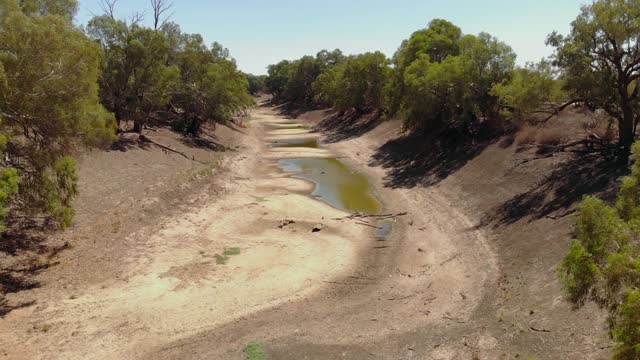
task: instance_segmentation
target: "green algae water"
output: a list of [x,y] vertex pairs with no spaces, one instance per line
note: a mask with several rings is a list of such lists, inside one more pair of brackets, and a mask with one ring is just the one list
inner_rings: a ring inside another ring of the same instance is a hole
[[334,207],[355,212],[360,212],[372,214],[378,213],[382,210],[382,206],[374,196],[368,180],[364,175],[352,172],[349,167],[335,158],[288,158],[277,161],[285,172],[295,173],[294,178],[310,181],[316,185],[312,195],[317,198],[330,204]]
[[315,148],[319,148],[319,144],[317,138],[309,138],[305,139],[289,139],[275,140],[270,143],[268,147],[275,148],[288,148],[292,147]]

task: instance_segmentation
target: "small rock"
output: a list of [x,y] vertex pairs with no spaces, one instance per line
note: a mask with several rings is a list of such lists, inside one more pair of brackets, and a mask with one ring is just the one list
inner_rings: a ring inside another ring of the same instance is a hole
[[324,225],[320,223],[316,225],[312,228],[312,232],[314,232],[312,233],[319,232],[324,229]]
[[295,221],[287,219],[283,220],[282,220],[278,226],[279,229],[282,229],[287,226],[293,224],[295,224]]
[[418,252],[425,252],[425,250],[421,248],[418,248]]

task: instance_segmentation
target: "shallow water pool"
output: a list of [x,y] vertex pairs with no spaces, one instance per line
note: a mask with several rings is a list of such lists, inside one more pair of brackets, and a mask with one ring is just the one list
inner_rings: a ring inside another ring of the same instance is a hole
[[328,203],[335,207],[353,212],[360,212],[372,214],[379,213],[383,208],[373,194],[372,189],[366,176],[353,172],[343,163],[335,158],[292,158],[278,160],[278,163],[285,172],[294,173],[293,177],[313,182],[316,185],[312,195],[319,199]]

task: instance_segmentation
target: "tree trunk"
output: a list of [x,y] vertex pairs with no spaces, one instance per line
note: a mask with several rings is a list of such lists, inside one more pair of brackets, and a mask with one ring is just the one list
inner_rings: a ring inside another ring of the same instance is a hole
[[142,123],[138,121],[134,121],[134,124],[133,131],[139,134],[141,134],[143,129],[143,125]]
[[630,102],[625,99],[622,102],[623,117],[619,121],[619,144],[621,148],[622,153],[620,159],[622,161],[628,161],[632,145],[635,139],[634,128],[634,114],[633,109]]

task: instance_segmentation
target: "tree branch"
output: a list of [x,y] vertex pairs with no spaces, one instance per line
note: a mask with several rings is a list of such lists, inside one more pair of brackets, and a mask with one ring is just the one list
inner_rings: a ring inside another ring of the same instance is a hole
[[551,119],[556,116],[568,107],[574,104],[585,101],[582,99],[574,99],[569,101],[554,109],[547,118],[537,121],[530,121],[531,124],[539,124],[548,122]]

